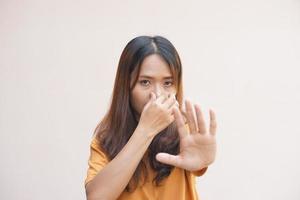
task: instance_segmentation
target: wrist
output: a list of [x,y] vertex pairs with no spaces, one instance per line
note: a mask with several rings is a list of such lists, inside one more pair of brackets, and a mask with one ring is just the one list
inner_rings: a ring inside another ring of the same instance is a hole
[[148,141],[149,139],[151,142],[154,137],[155,135],[152,131],[148,131],[150,130],[142,126],[138,125],[135,131],[136,134],[144,138]]

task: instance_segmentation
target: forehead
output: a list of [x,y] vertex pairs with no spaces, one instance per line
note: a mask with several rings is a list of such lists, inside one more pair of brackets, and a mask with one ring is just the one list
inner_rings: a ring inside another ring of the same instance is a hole
[[152,55],[147,56],[143,61],[141,65],[139,76],[149,76],[155,78],[161,78],[172,77],[172,74],[170,68],[168,64],[161,56],[156,54],[152,54]]

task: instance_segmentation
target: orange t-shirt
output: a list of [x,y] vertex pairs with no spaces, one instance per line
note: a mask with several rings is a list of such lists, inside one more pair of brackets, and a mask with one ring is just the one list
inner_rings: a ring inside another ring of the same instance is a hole
[[[132,192],[123,191],[118,198],[118,200],[162,200],[195,200],[199,198],[196,191],[195,180],[196,176],[200,176],[204,174],[207,169],[207,167],[200,170],[196,172],[191,172],[180,168],[174,167],[169,176],[162,180],[161,186],[156,186],[152,183],[155,173],[147,163],[148,180],[146,181],[144,185],[138,187]],[[107,157],[101,149],[99,148],[97,139],[94,137],[91,142],[90,147],[90,156],[88,161],[88,165],[87,176],[84,183],[85,185],[94,178],[97,174],[109,161]]]

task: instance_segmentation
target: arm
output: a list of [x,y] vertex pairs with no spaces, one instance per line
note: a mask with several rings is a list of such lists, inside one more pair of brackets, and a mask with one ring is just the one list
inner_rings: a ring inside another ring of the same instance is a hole
[[106,165],[102,169],[86,186],[86,194],[88,200],[103,200],[116,199],[123,191],[126,187],[135,171],[135,170],[155,135],[165,128],[175,120],[172,111],[173,107],[176,106],[176,100],[174,95],[167,97],[164,94],[157,98],[154,93],[151,93],[149,102],[144,107],[136,129],[127,143],[114,159],[112,160]]
[[148,134],[144,132],[141,128],[137,127],[133,134],[128,142],[115,158],[108,163],[86,186],[86,195],[88,200],[116,199],[122,192],[125,188],[129,182],[137,166],[142,158],[144,154],[151,142],[153,138],[152,134]]

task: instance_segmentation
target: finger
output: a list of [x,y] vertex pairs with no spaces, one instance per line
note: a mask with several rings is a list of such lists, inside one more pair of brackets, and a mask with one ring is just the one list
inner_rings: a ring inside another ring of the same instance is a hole
[[180,106],[179,105],[178,101],[176,99],[175,102],[171,107],[175,106],[179,109]]
[[195,109],[197,117],[197,121],[199,130],[199,133],[203,133],[202,134],[206,133],[206,127],[202,111],[201,110],[199,105],[195,105]]
[[150,100],[153,101],[157,98],[156,97],[155,93],[151,92],[150,95]]
[[190,129],[190,133],[192,134],[197,132],[197,121],[195,116],[194,111],[192,104],[189,100],[186,100],[185,103],[186,107],[187,121]]
[[171,115],[172,114],[173,116],[174,112],[174,110],[176,107],[179,111],[179,104],[177,102],[177,101],[172,104],[174,105],[172,105],[167,109],[167,113]]
[[217,125],[215,112],[211,109],[210,108],[209,114],[210,112],[210,130],[209,132],[213,135],[217,134],[216,133]]
[[163,102],[163,106],[168,109],[169,108],[171,108],[176,102],[176,100],[175,95],[169,95],[171,96],[167,98],[165,102]]
[[178,108],[176,107],[174,108],[173,108],[175,120],[178,132],[180,138],[183,138],[188,135],[188,131],[187,131],[183,117],[180,112]]
[[171,114],[169,118],[169,123],[172,123],[175,119],[175,118],[174,114]]
[[156,100],[157,103],[162,104],[167,98],[168,97],[164,94],[163,94],[159,96],[158,96]]
[[152,91],[150,94],[150,98],[148,102],[144,105],[144,109],[148,107],[156,98],[156,96]]
[[184,120],[185,124],[187,123],[187,116],[185,108],[182,106],[180,107],[180,111]]
[[182,163],[183,163],[181,157],[177,155],[173,155],[166,153],[158,153],[157,155],[156,153],[156,158],[159,162],[170,165],[177,167],[181,167]]
[[173,109],[176,108],[179,110],[179,105],[176,100],[168,109],[168,112],[173,113],[174,112]]

